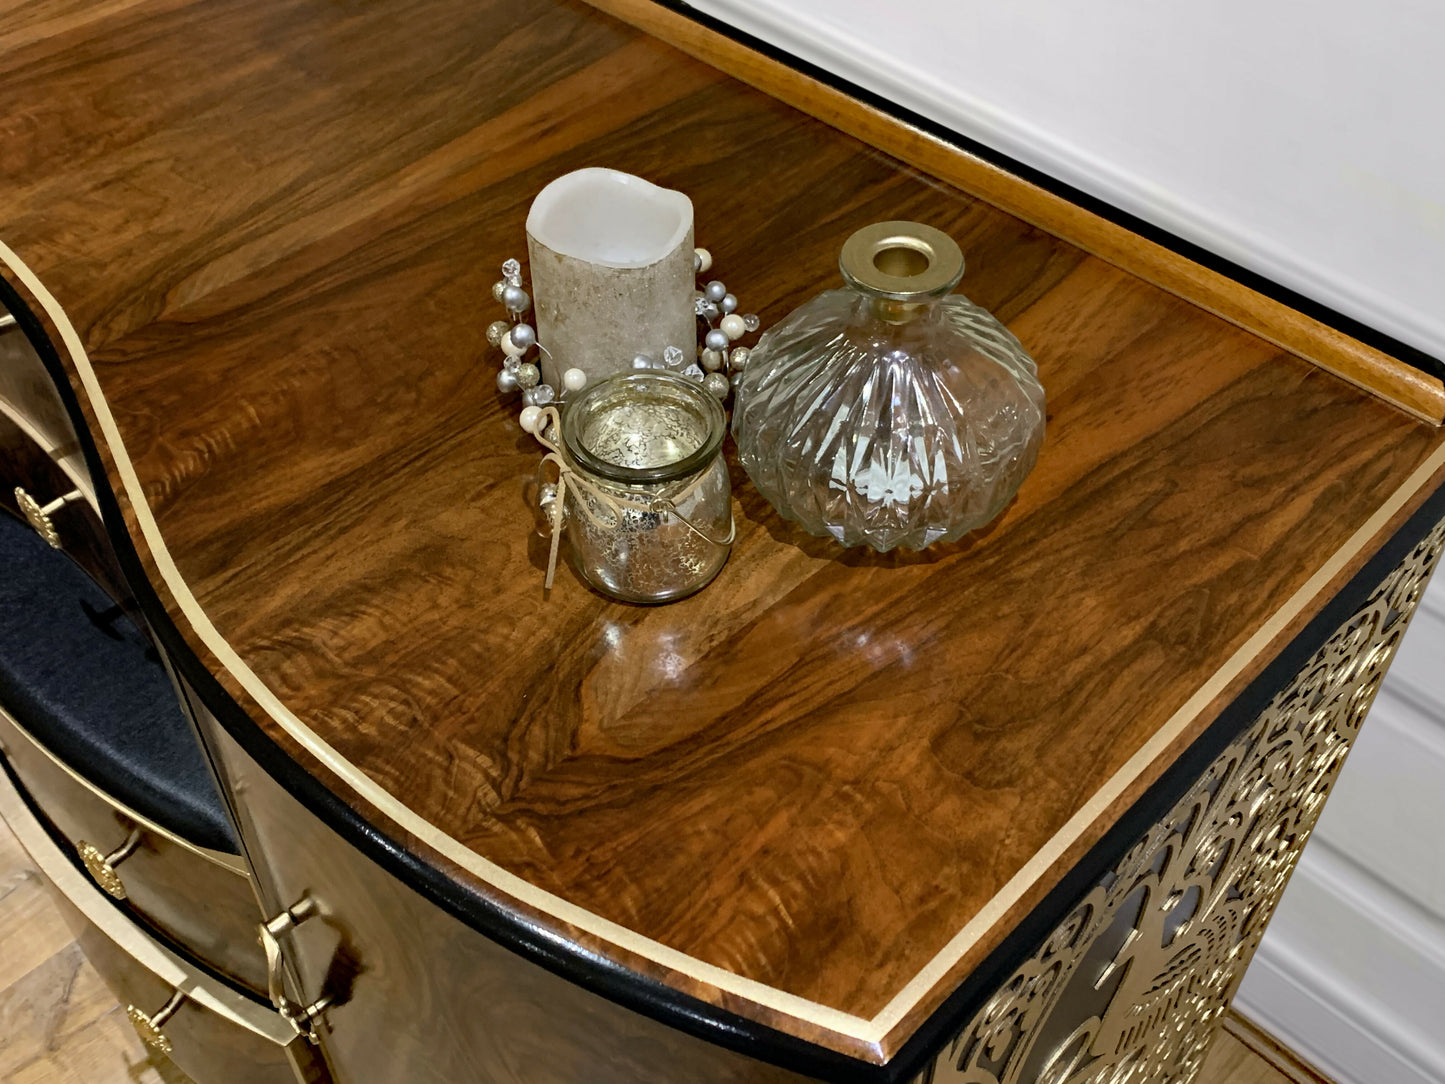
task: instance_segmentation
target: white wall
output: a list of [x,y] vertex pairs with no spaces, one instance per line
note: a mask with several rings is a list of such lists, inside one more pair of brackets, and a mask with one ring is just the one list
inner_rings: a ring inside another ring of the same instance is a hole
[[988,0],[690,0],[693,6],[1349,315],[1445,359],[1445,4],[1437,0],[1216,0],[1206,4],[1161,0]]

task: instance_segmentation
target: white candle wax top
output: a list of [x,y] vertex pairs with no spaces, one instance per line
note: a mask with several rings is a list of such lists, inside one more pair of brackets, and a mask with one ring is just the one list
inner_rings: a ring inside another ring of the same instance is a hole
[[594,166],[569,173],[546,185],[531,204],[526,226],[529,236],[560,255],[616,268],[639,268],[651,266],[675,250],[691,229],[694,214],[691,200],[681,192],[660,187],[632,174]]

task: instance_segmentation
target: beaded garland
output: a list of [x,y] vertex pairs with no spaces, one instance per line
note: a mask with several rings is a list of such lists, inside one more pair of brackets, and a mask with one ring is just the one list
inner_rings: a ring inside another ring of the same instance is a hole
[[[570,368],[561,374],[561,389],[542,382],[540,366],[527,358],[531,351],[548,352],[524,317],[531,307],[531,298],[523,285],[520,261],[508,258],[501,267],[502,278],[493,285],[492,295],[507,311],[507,318],[490,322],[485,333],[488,343],[502,352],[502,367],[496,378],[497,389],[504,394],[521,393],[522,408],[518,419],[524,429],[535,434],[546,407],[561,403],[587,386],[587,375],[581,368]],[[701,383],[707,391],[726,403],[748,360],[751,348],[737,344],[744,336],[757,332],[762,324],[757,314],[738,314],[739,302],[721,280],[700,281],[692,302],[699,326],[699,344],[694,358],[689,359],[683,350],[668,346],[660,359],[642,353],[631,359],[631,368],[670,371]],[[699,277],[711,269],[712,257],[707,248],[695,248],[694,268]]]

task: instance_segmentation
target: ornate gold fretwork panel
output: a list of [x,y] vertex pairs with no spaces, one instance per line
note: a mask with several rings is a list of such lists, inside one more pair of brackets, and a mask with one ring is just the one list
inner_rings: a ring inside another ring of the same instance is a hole
[[915,1084],[1187,1084],[1194,1077],[1259,941],[1445,544],[1445,524],[1439,525],[1387,578],[1274,699],[1254,724],[1219,756],[1180,802],[1094,888],[948,1045]]

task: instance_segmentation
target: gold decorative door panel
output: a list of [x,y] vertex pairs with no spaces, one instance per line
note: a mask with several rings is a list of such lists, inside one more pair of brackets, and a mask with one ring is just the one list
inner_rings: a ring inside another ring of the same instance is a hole
[[1187,1084],[1195,1075],[1263,933],[1445,545],[1444,522],[1410,553],[1175,805],[1090,892],[936,1058],[915,1084]]

